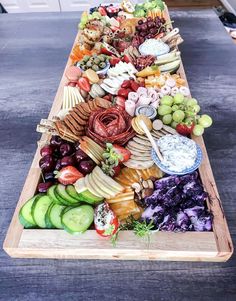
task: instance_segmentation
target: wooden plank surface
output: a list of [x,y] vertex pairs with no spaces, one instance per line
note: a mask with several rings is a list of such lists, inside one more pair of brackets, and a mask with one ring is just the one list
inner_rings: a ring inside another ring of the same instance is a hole
[[[11,218],[36,146],[37,135],[34,130],[39,119],[47,116],[76,31],[78,14],[48,15],[41,16],[3,16],[1,20],[0,45],[4,59],[1,64],[1,96],[3,105],[1,109],[1,145],[0,149],[2,162],[1,175],[1,192],[0,205],[1,209],[0,230],[0,238],[2,242]],[[10,259],[1,251],[0,258],[0,300],[64,300],[69,297],[73,300],[135,300],[188,300],[191,294],[191,300],[235,300],[236,264],[235,255],[225,264],[210,263],[156,262],[89,261],[19,260]],[[205,140],[229,225],[234,241],[236,229],[235,216],[236,212],[235,201],[235,164],[233,159],[235,151],[235,132],[229,129],[235,128],[235,115],[234,96],[236,92],[234,82],[236,71],[232,66],[236,64],[234,45],[221,26],[214,13],[209,11],[202,12],[201,11],[176,11],[172,14],[185,39],[185,44],[181,47],[185,67],[193,95],[201,100],[201,105],[204,111],[213,115],[216,124],[205,133]]]

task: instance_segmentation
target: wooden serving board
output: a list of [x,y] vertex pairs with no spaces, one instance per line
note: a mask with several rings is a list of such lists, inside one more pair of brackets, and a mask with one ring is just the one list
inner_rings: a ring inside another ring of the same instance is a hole
[[[132,231],[121,231],[115,248],[108,239],[99,237],[94,230],[89,230],[85,233],[78,236],[74,236],[67,233],[63,230],[47,229],[24,229],[20,223],[18,217],[19,210],[25,202],[35,194],[41,175],[41,171],[38,165],[40,158],[40,148],[38,147],[27,177],[4,242],[3,248],[11,257],[24,258],[93,259],[144,260],[205,261],[213,261],[218,262],[227,261],[233,253],[233,245],[212,171],[205,146],[204,141],[202,137],[192,137],[201,147],[203,154],[203,161],[199,169],[200,176],[205,189],[209,195],[207,204],[214,217],[213,227],[213,231],[209,232],[188,232],[184,233],[164,232],[156,232],[151,234],[150,243],[145,239],[137,238]],[[63,94],[63,88],[66,81],[64,73],[56,95],[48,118],[50,119],[59,112],[62,104]],[[178,71],[182,78],[186,79],[183,64]],[[41,142],[49,138],[44,134],[41,139]],[[71,65],[71,61],[69,57],[66,67]]]

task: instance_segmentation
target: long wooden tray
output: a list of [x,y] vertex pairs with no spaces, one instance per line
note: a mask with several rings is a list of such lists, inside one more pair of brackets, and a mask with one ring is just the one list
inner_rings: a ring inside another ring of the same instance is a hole
[[[41,172],[38,163],[40,159],[40,149],[38,148],[35,155],[27,177],[4,242],[3,248],[11,257],[24,258],[50,258],[91,259],[150,260],[209,261],[221,262],[229,259],[233,252],[233,246],[222,206],[208,157],[203,138],[201,136],[193,139],[201,146],[203,153],[203,161],[199,169],[200,176],[203,184],[206,190],[209,194],[208,207],[214,216],[213,232],[188,232],[184,233],[164,232],[153,233],[149,243],[144,239],[137,238],[132,231],[122,231],[119,236],[116,246],[114,248],[110,241],[99,237],[94,230],[88,230],[84,234],[77,236],[73,236],[62,230],[24,229],[20,223],[18,217],[19,211],[24,202],[35,194],[41,176]],[[63,88],[66,82],[64,73],[57,92],[48,118],[50,119],[59,112],[62,104]],[[182,78],[187,79],[182,64],[178,72]],[[72,64],[69,58],[65,69]],[[44,141],[47,137],[43,134],[41,140]]]

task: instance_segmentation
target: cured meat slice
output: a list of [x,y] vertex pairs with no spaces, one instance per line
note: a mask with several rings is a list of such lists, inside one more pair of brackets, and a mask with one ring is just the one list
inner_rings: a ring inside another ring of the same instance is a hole
[[103,109],[97,110],[92,112],[89,118],[87,131],[87,135],[93,139],[102,146],[107,142],[113,143],[117,143],[123,145],[128,142],[128,140],[132,138],[135,133],[132,128],[131,123],[131,117],[127,113],[116,108],[112,107],[113,108]]

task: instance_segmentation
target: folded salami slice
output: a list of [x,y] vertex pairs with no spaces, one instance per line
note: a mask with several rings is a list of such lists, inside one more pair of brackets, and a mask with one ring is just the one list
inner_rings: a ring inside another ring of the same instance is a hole
[[89,119],[87,131],[87,135],[95,141],[101,145],[103,145],[108,142],[115,143],[123,145],[128,142],[128,140],[133,137],[135,133],[132,128],[131,123],[131,118],[126,112],[113,107],[106,109],[100,109],[92,112]]

